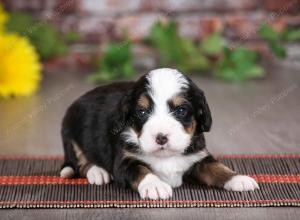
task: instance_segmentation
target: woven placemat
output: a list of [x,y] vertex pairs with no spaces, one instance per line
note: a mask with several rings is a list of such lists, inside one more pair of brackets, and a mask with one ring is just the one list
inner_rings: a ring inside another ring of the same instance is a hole
[[116,186],[112,183],[104,186],[88,185],[86,178],[66,180],[58,177],[60,168],[63,161],[61,156],[47,157],[48,156],[28,157],[25,156],[15,157],[0,156],[0,208],[74,208],[137,207],[255,207],[278,206],[300,206],[300,154],[294,155],[227,155],[219,156],[218,159],[231,168],[243,174],[249,175],[256,179],[260,185],[260,189],[253,192],[229,192],[225,190],[213,188],[205,186],[187,185],[174,189],[173,196],[170,200],[141,200],[136,192],[129,189],[122,189]]

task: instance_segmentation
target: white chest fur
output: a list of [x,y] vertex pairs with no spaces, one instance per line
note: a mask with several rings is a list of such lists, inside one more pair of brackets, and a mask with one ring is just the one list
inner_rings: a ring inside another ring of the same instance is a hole
[[200,161],[205,157],[207,156],[207,152],[206,151],[202,151],[195,154],[184,156],[186,155],[183,155],[166,157],[144,156],[138,158],[150,165],[156,175],[160,177],[161,179],[169,184],[173,187],[179,187],[182,183],[182,179],[183,175],[195,162]]

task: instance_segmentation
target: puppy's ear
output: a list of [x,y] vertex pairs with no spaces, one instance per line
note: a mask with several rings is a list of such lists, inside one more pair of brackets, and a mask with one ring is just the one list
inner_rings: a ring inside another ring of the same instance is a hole
[[112,114],[111,118],[112,122],[112,130],[111,128],[112,133],[117,134],[121,132],[125,129],[126,126],[128,126],[130,121],[129,117],[131,98],[131,90],[129,90],[121,99],[117,105],[117,106],[113,113]]
[[197,130],[201,132],[207,132],[210,130],[212,123],[212,119],[210,110],[203,91],[202,90],[198,88],[198,86],[191,81],[190,82],[192,93],[192,101],[194,106],[197,124]]

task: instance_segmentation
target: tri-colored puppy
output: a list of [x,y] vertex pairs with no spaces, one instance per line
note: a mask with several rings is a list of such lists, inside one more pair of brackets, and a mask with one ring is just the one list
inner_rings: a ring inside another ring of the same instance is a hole
[[186,76],[174,69],[163,68],[154,70],[143,76],[137,82],[122,82],[99,87],[85,94],[70,106],[64,118],[61,131],[65,155],[65,162],[61,171],[61,177],[68,178],[79,176],[87,177],[89,183],[100,185],[108,183],[112,179],[122,187],[130,187],[134,190],[137,190],[142,198],[159,199],[166,199],[172,196],[172,187],[178,187],[185,181],[191,181],[236,191],[244,191],[257,189],[258,185],[255,180],[247,176],[239,175],[212,157],[205,146],[204,132],[209,132],[212,122],[209,107],[203,92]]

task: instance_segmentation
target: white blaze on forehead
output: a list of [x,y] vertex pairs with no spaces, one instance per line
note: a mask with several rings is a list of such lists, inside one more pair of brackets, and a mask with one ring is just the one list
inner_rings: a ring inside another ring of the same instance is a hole
[[188,82],[181,72],[175,69],[165,68],[160,68],[162,69],[157,69],[152,71],[148,74],[147,79],[149,84],[148,86],[150,95],[156,105],[158,106],[164,103],[175,95],[182,91],[184,89],[188,87]]
[[168,140],[165,146],[170,150],[175,151],[178,153],[182,153],[186,147],[190,145],[191,138],[190,134],[187,134],[183,126],[172,114],[169,109],[168,102],[170,99],[186,89],[188,86],[188,82],[186,78],[178,71],[174,69],[162,68],[164,69],[157,69],[152,71],[147,75],[148,85],[148,92],[154,103],[154,107],[147,121],[144,125],[140,136],[138,140],[139,140],[142,149],[146,152],[153,152],[156,150],[160,149],[160,145],[156,143],[156,137],[159,132],[167,136]]

